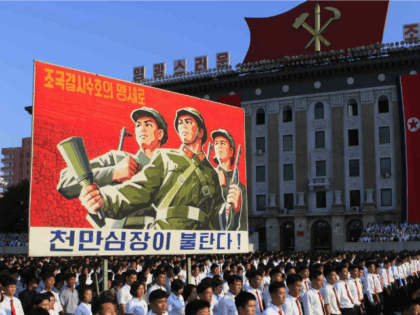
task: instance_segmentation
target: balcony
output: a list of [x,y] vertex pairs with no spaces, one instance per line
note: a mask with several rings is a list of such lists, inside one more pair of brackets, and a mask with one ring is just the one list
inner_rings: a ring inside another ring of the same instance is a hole
[[310,177],[308,181],[308,189],[311,191],[321,189],[329,190],[330,188],[330,178],[326,177]]
[[13,157],[7,157],[9,158],[5,158],[1,159],[2,164],[3,163],[8,162],[12,162],[13,161]]
[[3,171],[12,170],[13,168],[13,166],[4,166],[6,167],[1,167],[1,171]]

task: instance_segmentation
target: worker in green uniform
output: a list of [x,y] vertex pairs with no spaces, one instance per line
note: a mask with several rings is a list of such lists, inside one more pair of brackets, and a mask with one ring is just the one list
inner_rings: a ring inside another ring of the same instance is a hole
[[[230,192],[230,185],[232,180],[234,168],[236,150],[235,141],[229,132],[224,129],[219,129],[212,132],[210,137],[213,139],[215,155],[214,162],[218,164],[216,169],[218,173],[219,179],[221,185],[224,199],[227,199]],[[224,215],[222,216],[223,228],[232,231],[248,231],[248,219],[247,198],[245,186],[240,182],[238,185],[241,191],[242,207],[237,211],[233,211],[231,204],[227,206]]]
[[[183,144],[180,149],[159,149],[149,164],[141,171],[133,176],[130,180],[118,185],[104,187],[99,190],[96,184],[90,185],[82,189],[79,199],[84,207],[91,213],[96,213],[96,209],[103,209],[106,217],[117,218],[124,217],[137,210],[150,206],[154,207],[156,211],[156,218],[150,229],[181,230],[221,230],[221,217],[225,210],[225,203],[217,173],[208,160],[202,150],[203,145],[207,139],[207,132],[204,120],[200,113],[194,108],[184,108],[177,111],[175,122],[175,128]],[[241,192],[238,186],[232,187],[232,192],[226,201],[236,209],[241,208]]]
[[[124,151],[112,150],[90,161],[94,182],[103,187],[116,185],[124,182],[130,179],[149,163],[156,151],[158,149],[167,142],[168,138],[167,129],[167,124],[161,114],[152,108],[143,107],[132,112],[131,117],[135,125],[135,137],[139,147],[139,151],[133,155]],[[61,171],[60,178],[57,189],[65,198],[70,199],[79,197],[82,188],[75,179],[71,171],[67,168]],[[142,213],[133,213],[131,217],[114,223],[113,228],[135,228],[140,226],[139,221],[144,222],[144,216],[155,217],[155,211],[152,207],[139,210]],[[143,218],[141,221],[137,218]]]

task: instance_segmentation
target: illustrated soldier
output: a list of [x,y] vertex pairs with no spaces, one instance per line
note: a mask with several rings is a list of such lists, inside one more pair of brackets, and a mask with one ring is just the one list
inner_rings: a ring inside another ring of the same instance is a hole
[[[165,144],[168,139],[167,128],[167,124],[161,114],[152,108],[143,107],[132,112],[131,117],[135,125],[135,136],[140,149],[135,155],[122,151],[112,150],[105,154],[90,161],[94,182],[103,187],[116,185],[124,182],[130,179],[149,163],[158,148]],[[57,189],[65,198],[70,199],[79,197],[82,188],[75,179],[71,172],[67,167],[60,173],[60,180]],[[140,225],[138,219],[128,219],[113,225],[113,228],[130,227],[134,228]],[[155,211],[152,207],[145,209],[141,209],[142,213],[133,213],[131,218],[147,216],[155,216]]]
[[218,164],[216,169],[218,174],[223,194],[223,196],[227,201],[229,194],[235,193],[234,192],[233,188],[239,186],[241,193],[242,204],[240,209],[233,210],[230,204],[226,207],[225,213],[222,217],[222,228],[233,231],[248,231],[248,213],[245,187],[241,182],[237,185],[231,185],[235,166],[235,160],[236,148],[234,139],[226,129],[219,129],[212,132],[210,137],[213,139],[215,155],[214,162]]
[[[104,187],[99,191],[96,184],[90,185],[83,188],[79,197],[82,204],[89,212],[94,214],[99,209],[103,209],[106,217],[117,218],[123,217],[139,209],[151,206],[156,210],[156,218],[151,227],[152,229],[181,230],[221,230],[220,217],[224,213],[225,202],[222,193],[218,175],[202,151],[202,147],[207,139],[207,132],[203,118],[197,110],[192,108],[184,108],[177,111],[175,122],[175,128],[183,143],[180,149],[164,149],[158,150],[151,162],[141,171],[133,176],[130,180],[118,185]],[[233,190],[226,201],[231,204],[237,209],[241,207],[241,190],[232,186]]]

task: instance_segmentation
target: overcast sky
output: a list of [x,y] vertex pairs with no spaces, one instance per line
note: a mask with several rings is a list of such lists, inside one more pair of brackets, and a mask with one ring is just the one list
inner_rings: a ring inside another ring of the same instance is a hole
[[[209,55],[209,67],[215,67],[215,54],[219,52],[230,51],[232,66],[243,61],[249,45],[249,30],[243,17],[266,17],[283,13],[291,9],[304,1],[250,2],[208,2],[0,2],[0,148],[21,146],[21,138],[31,136],[31,117],[23,108],[32,104],[33,80],[33,59],[108,76],[119,79],[132,80],[132,70],[134,66],[145,65],[147,69],[147,78],[152,77],[152,63],[167,62],[167,74],[172,74],[172,60],[187,58],[188,70],[192,71],[193,57],[203,55]],[[402,41],[402,25],[419,22],[420,2],[410,1],[391,1],[383,42]],[[355,5],[363,5],[362,1],[355,1]]]

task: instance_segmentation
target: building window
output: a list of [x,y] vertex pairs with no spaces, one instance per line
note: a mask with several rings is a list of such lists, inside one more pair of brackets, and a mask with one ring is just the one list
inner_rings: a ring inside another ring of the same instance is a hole
[[26,173],[26,175],[29,175],[29,170],[27,170]]
[[381,113],[388,113],[389,111],[389,102],[387,97],[382,95],[382,96],[379,97],[378,102],[378,112]]
[[324,160],[322,161],[316,161],[316,177],[325,177],[326,175],[326,161]]
[[326,192],[324,191],[320,191],[316,192],[316,208],[326,208]]
[[26,153],[26,157],[29,158],[30,157],[30,153]]
[[363,223],[359,220],[351,220],[347,225],[347,242],[358,242],[358,240],[361,236],[363,232]]
[[283,136],[283,151],[287,152],[288,151],[293,151],[293,136],[291,135],[285,135],[287,136]]
[[316,132],[315,133],[315,148],[325,148],[325,131],[318,131]]
[[283,110],[283,122],[292,122],[293,118],[292,110],[290,106],[285,106]]
[[379,144],[389,144],[390,142],[390,128],[388,127],[380,127],[379,130]]
[[360,172],[359,161],[358,159],[354,160],[349,160],[349,176],[352,177],[356,177],[360,176]]
[[265,152],[265,137],[257,137],[256,140],[256,150],[259,151]]
[[351,130],[348,130],[348,145],[351,146],[357,146],[359,145],[358,130],[359,129],[355,129]]
[[315,113],[315,119],[324,119],[324,106],[322,102],[317,102],[315,105],[314,109]]
[[26,166],[30,166],[30,162],[26,162]]
[[257,211],[265,211],[266,209],[266,195],[258,195],[256,196],[257,200]]
[[256,125],[264,125],[265,123],[265,113],[264,109],[260,108],[259,108],[256,113]]
[[257,166],[256,169],[256,182],[265,182],[265,166]]
[[348,116],[350,117],[354,116],[358,116],[358,108],[357,101],[354,99],[350,99],[348,102]]
[[392,206],[392,190],[390,189],[381,189],[381,206]]
[[360,207],[360,190],[350,190],[350,207]]
[[7,155],[4,155],[4,159],[12,159],[13,157],[13,155],[11,154]]
[[387,174],[391,174],[391,158],[381,158],[380,161],[380,174],[383,175]]
[[284,164],[283,167],[284,175],[284,181],[289,181],[294,179],[293,172],[293,164]]
[[293,193],[286,193],[288,194],[284,194],[284,209],[286,209],[290,210],[294,209]]

